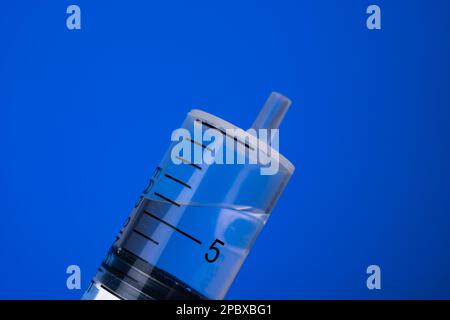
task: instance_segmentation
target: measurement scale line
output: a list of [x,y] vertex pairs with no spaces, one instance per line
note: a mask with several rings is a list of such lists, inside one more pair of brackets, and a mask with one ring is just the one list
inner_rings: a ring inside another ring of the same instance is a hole
[[143,233],[137,230],[138,229],[133,229],[133,233],[134,232],[146,239],[153,243],[157,245],[159,245],[159,242],[149,237]]
[[169,227],[170,227],[181,234],[192,240],[198,244],[201,245],[202,243],[201,241],[194,237],[190,235],[176,227],[169,223],[157,216],[151,213],[146,210],[144,210],[144,213],[155,219]]
[[199,166],[190,162],[187,160],[178,156],[175,157],[184,163],[192,166],[199,170],[201,170],[203,169]]
[[178,207],[181,207],[179,206],[181,205],[176,202],[162,195],[157,192],[154,192],[154,196],[155,195],[163,199],[164,200],[165,200]]
[[190,138],[186,138],[186,140],[190,141],[190,142],[199,146],[203,148],[208,150],[208,151],[212,152],[213,150],[205,145],[194,140]]
[[165,174],[165,178],[166,177],[186,187],[190,189],[191,189],[191,186],[184,182],[168,174]]
[[209,128],[214,129],[222,133],[222,134],[231,138],[235,141],[243,145],[253,151],[255,149],[252,147],[248,144],[237,139],[237,137],[234,137],[226,133],[227,132],[210,124],[206,122],[200,121],[202,120],[197,119],[196,121],[200,122],[203,126],[204,125]]

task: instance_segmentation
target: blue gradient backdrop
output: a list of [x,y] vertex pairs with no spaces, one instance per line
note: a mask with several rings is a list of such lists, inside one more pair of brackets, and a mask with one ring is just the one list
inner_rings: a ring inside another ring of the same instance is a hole
[[[281,150],[298,168],[226,298],[308,299],[313,298],[450,298],[450,49],[450,1],[176,1],[2,1],[0,16],[0,299],[78,299],[83,291],[66,289],[66,267],[71,264],[80,265],[84,290],[168,145],[171,131],[179,126],[190,108],[199,107],[243,127],[249,127],[270,91],[277,90],[289,96],[294,103],[281,129]],[[65,25],[67,5],[77,3],[82,9],[82,31],[69,31]],[[382,291],[369,291],[366,287],[366,267],[372,263],[382,266]],[[374,2],[382,8],[382,31],[366,30],[366,7]]]

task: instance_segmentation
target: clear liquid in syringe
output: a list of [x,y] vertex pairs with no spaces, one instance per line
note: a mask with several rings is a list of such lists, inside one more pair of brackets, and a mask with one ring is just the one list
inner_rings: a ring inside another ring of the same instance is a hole
[[[213,205],[193,204],[180,204],[176,206],[165,201],[153,200],[144,198],[135,210],[132,220],[127,227],[123,237],[116,245],[132,253],[141,259],[173,276],[202,294],[209,297],[215,292],[219,298],[221,293],[216,292],[216,286],[228,282],[235,277],[265,222],[268,215],[248,207],[222,207]],[[227,291],[225,287],[223,294]]]

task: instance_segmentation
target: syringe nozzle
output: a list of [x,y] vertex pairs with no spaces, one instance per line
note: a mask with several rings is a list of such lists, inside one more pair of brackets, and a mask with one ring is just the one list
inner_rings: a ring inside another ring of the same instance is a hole
[[258,116],[251,127],[256,130],[261,129],[278,129],[280,124],[284,117],[291,103],[290,99],[277,92],[272,92],[260,112]]

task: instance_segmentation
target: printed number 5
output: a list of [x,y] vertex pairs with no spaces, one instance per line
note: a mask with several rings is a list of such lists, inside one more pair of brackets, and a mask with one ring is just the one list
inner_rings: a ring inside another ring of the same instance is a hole
[[215,262],[218,258],[220,253],[219,249],[216,245],[216,244],[225,245],[225,243],[218,239],[217,239],[210,245],[209,250],[210,250],[214,251],[214,255],[213,253],[211,258],[208,253],[205,253],[205,258],[207,262],[211,263]]

